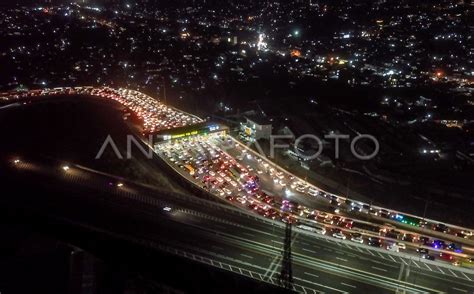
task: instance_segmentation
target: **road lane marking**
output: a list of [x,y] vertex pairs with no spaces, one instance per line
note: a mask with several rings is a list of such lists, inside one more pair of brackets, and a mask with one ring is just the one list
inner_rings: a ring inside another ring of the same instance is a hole
[[253,259],[253,257],[249,255],[244,254],[240,254],[241,256],[251,259]]
[[418,268],[422,268],[413,260],[412,259],[413,264],[415,264]]
[[312,273],[306,272],[304,272],[304,274],[314,277],[319,278],[319,276]]
[[[448,269],[451,273],[453,276],[458,277],[451,269]],[[462,272],[461,271],[461,273],[462,273]]]
[[455,290],[466,293],[469,292],[467,290],[454,287],[451,288],[454,290]]
[[[314,285],[325,288],[335,291],[339,293],[349,294],[347,293],[349,292],[334,288],[333,288],[329,286],[322,284],[316,283],[312,281],[307,280],[302,278],[295,277],[294,279],[300,281]],[[312,290],[316,293],[314,289],[310,289]],[[325,293],[324,291],[323,293]]]
[[382,258],[385,259],[385,255],[384,255],[379,252],[376,253]]
[[421,263],[424,264],[430,271],[434,271],[425,263]]
[[316,254],[317,252],[313,250],[305,248],[302,248],[302,250],[314,253]]
[[390,258],[395,262],[397,262],[389,253],[388,256]]
[[347,262],[348,260],[343,258],[337,257],[336,258],[336,259]]
[[341,285],[343,285],[353,288],[358,288],[356,286],[342,282],[341,281]]
[[445,272],[438,266],[435,267],[442,273],[445,274]]
[[363,253],[364,251],[357,246],[355,247],[359,252]]
[[374,256],[376,255],[369,250],[367,249],[365,250],[368,252],[373,256]]
[[467,280],[468,279],[470,281],[471,281],[473,280],[469,278],[465,273],[461,272],[461,274],[465,276]]
[[409,264],[405,261],[404,260],[403,258],[399,257],[398,258],[406,265],[407,265]]
[[382,271],[387,272],[387,270],[382,268],[372,266],[373,269],[376,269]]
[[253,237],[255,237],[255,235],[247,232],[243,232],[242,234]]

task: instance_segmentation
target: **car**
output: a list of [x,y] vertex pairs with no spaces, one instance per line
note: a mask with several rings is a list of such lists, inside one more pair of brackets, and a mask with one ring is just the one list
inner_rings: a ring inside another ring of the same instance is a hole
[[318,216],[324,218],[328,217],[328,214],[325,212],[320,211],[319,213],[318,211]]
[[336,200],[332,199],[330,202],[330,204],[335,206],[339,206],[341,204]]
[[351,210],[354,212],[360,212],[361,210],[362,209],[358,206],[352,206]]
[[380,211],[375,210],[377,209],[371,208],[370,208],[368,212],[369,214],[377,216],[379,212]]
[[312,188],[309,188],[308,190],[308,194],[312,196],[318,196],[318,191]]
[[338,225],[344,221],[344,219],[340,216],[335,215],[333,217],[332,215],[333,224],[334,222],[337,226]]
[[432,243],[433,248],[438,249],[445,249],[446,247],[446,243],[442,240],[434,240]]
[[366,212],[367,213],[368,213],[370,209],[370,205],[366,204],[363,204],[363,208]]
[[398,244],[397,242],[398,247],[401,249],[406,250],[406,244],[404,243],[399,242]]
[[333,232],[332,236],[339,239],[345,240],[346,238],[346,237],[342,232],[341,230],[335,229],[337,230],[333,230]]
[[430,238],[429,237],[421,236],[420,235],[419,240],[420,242],[425,245],[429,245]]
[[368,244],[369,246],[378,247],[382,247],[382,243],[380,239],[375,237],[370,237],[368,240]]
[[468,238],[468,236],[461,232],[458,232],[454,235],[461,238]]
[[295,219],[292,215],[284,213],[281,216],[281,221],[285,223],[291,223],[289,224],[295,223],[297,222],[296,217]]
[[351,219],[345,219],[341,224],[341,226],[343,226],[349,229],[351,229],[353,225],[353,220]]
[[362,244],[364,241],[361,234],[357,233],[353,233],[351,234],[351,238],[350,240],[354,242]]
[[390,217],[390,213],[386,210],[385,209],[381,209],[379,212],[379,215],[384,218],[388,218]]
[[301,186],[297,186],[296,189],[296,191],[300,193],[304,193],[305,192],[305,188]]
[[248,206],[248,208],[254,210],[258,210],[259,206],[258,205],[254,203],[250,203]]
[[399,239],[399,237],[401,234],[401,233],[397,231],[392,229],[393,230],[386,231],[385,233],[385,237],[395,239]]
[[278,213],[275,209],[271,208],[266,211],[265,210],[264,217],[265,217],[269,218],[274,219],[277,217]]
[[463,229],[460,233],[464,235],[464,238],[468,238],[473,236],[474,235],[472,231],[464,230]]
[[392,244],[387,245],[386,249],[390,251],[397,252],[399,252],[399,248],[400,249],[398,245],[394,243],[390,243]]
[[424,248],[417,248],[416,251],[421,254],[428,254],[429,252],[429,250]]
[[233,196],[226,196],[225,199],[232,202],[236,200],[237,199]]
[[332,225],[333,224],[333,220],[329,218],[326,218],[322,221],[327,224],[331,224]]
[[416,238],[415,237],[413,234],[407,234],[405,233],[402,238],[403,241],[412,242],[414,242]]
[[445,225],[440,223],[436,225],[435,224],[434,229],[436,231],[445,233],[449,232],[449,228]]
[[446,249],[449,250],[459,253],[462,253],[463,249],[462,251],[462,246],[458,244],[454,243],[450,243],[447,247]]
[[440,258],[447,261],[451,261],[453,260],[453,256],[452,255],[447,253],[441,252],[439,255]]
[[421,257],[424,259],[431,260],[433,260],[431,261],[435,260],[435,257],[433,255],[427,254],[423,254]]

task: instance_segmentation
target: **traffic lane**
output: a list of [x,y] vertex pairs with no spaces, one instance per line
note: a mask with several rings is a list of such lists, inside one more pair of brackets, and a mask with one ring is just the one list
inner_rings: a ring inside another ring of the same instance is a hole
[[[325,246],[321,243],[315,242],[314,238],[308,238],[304,235],[300,233],[299,238],[302,242],[295,242],[295,247],[300,244],[311,248],[311,250],[317,252],[306,252],[307,255],[311,254],[320,254],[321,251],[328,252],[334,254],[328,254],[318,255],[318,258],[325,259],[336,263],[347,264],[355,268],[361,268],[369,272],[380,273],[384,273],[393,277],[397,277],[402,264],[406,265],[412,261],[418,265],[411,265],[411,271],[423,274],[440,281],[444,281],[448,280],[452,283],[473,285],[472,278],[470,282],[467,276],[459,272],[454,271],[434,265],[424,263],[424,260],[419,257],[410,259],[404,258],[397,256],[389,256],[389,252],[383,253],[362,248],[354,247],[352,249],[346,248],[347,246],[339,242],[334,241],[334,245],[331,247]],[[308,251],[304,249],[301,250]],[[361,252],[356,252],[360,250]]]
[[[213,247],[211,248],[221,254],[225,251],[227,255],[234,259],[246,262],[251,261],[254,263],[262,263],[269,267],[264,274],[268,278],[276,278],[280,271],[280,264],[281,260],[280,255],[281,248],[276,248],[272,250],[253,245],[253,243],[260,245],[258,242],[248,240],[244,241],[240,239],[228,239],[223,236],[217,240],[212,237],[220,235],[215,235],[211,232],[206,232],[208,227],[200,227],[204,232],[198,234],[200,239],[210,235],[213,243],[218,242],[218,248]],[[316,285],[326,292],[332,288],[339,289],[344,284],[349,285],[354,285],[361,290],[370,290],[370,293],[381,293],[382,289],[378,286],[374,286],[369,284],[359,282],[353,279],[332,273],[332,274],[306,266],[301,266],[302,279],[310,282],[307,286],[314,289]],[[298,267],[297,262],[295,262],[294,269]],[[313,279],[316,277],[320,278],[315,281]],[[198,237],[193,236],[193,240]],[[295,278],[299,277],[295,273]],[[237,247],[235,248],[228,248],[230,247]]]
[[[313,268],[309,268],[296,263],[293,267],[294,279],[303,285],[310,285],[313,283],[317,283],[327,285],[331,285],[331,287],[334,287],[347,293],[394,293],[394,289],[390,287],[376,286],[365,283],[357,279],[353,278],[352,279],[335,274],[333,275],[328,274],[326,270],[318,270]],[[280,265],[277,270],[281,269]]]
[[[281,256],[281,251],[276,249],[272,251],[262,250],[255,246],[249,243],[243,243],[239,240],[228,239],[214,232],[210,231],[205,227],[200,227],[194,226],[191,230],[185,226],[177,226],[176,229],[178,234],[177,240],[173,238],[170,242],[173,246],[176,246],[176,242],[181,243],[185,249],[189,248],[198,254],[207,254],[208,257],[221,262],[230,263],[237,267],[253,271],[257,271],[267,279],[271,278],[277,279],[279,272],[279,263],[281,260],[277,258],[276,263],[271,263],[275,258]],[[345,291],[333,291],[331,286],[327,285],[338,286],[335,280],[340,278],[323,272],[315,272],[314,275],[323,276],[327,276],[328,285],[319,283],[308,283],[307,286],[311,289],[328,293],[341,293]],[[162,235],[157,235],[153,238],[162,239]],[[146,231],[144,237],[150,238],[150,235]],[[370,288],[378,293],[376,288]],[[269,267],[273,264],[277,267]],[[214,244],[212,247],[207,244]],[[201,244],[201,247],[195,245]],[[166,226],[173,226],[168,224]]]
[[[329,261],[338,262],[343,264],[352,259],[357,259],[364,264],[368,262],[371,263],[376,263],[369,268],[365,268],[365,270],[379,270],[380,266],[383,266],[394,263],[398,268],[402,263],[406,263],[405,259],[401,260],[398,256],[389,256],[389,251],[385,254],[367,249],[354,246],[350,246],[350,248],[346,248],[348,245],[331,239],[324,242],[318,242],[317,244],[311,245],[314,240],[311,238],[301,243],[304,245],[302,251],[306,251],[305,254],[309,255],[313,252],[316,252],[315,248],[326,251],[331,254],[325,255]],[[266,234],[265,238],[271,238],[276,234],[283,236],[285,231],[279,226],[271,226],[268,224],[258,224],[258,222],[253,222],[245,218],[241,218],[240,224],[244,224],[243,221],[248,227],[244,228],[250,232],[241,233],[240,237],[247,238],[256,238],[256,235]],[[269,244],[273,245],[278,244],[282,244],[282,242],[277,239],[272,239]],[[438,267],[434,267],[434,272],[429,274],[434,275],[439,274]],[[230,215],[222,214],[222,219],[230,220]],[[431,272],[431,269],[426,266],[421,268]],[[423,267],[423,262],[418,259],[420,258],[415,258]],[[240,219],[235,219],[234,224],[238,223]],[[256,227],[257,231],[254,229],[250,229],[251,226]],[[271,231],[268,231],[269,227],[273,227]],[[340,256],[348,254],[348,257]],[[265,243],[265,239],[260,242]],[[304,235],[300,234],[302,239]]]
[[[295,241],[293,245],[293,251],[295,256],[300,254],[307,258],[311,255],[317,255],[319,260],[332,262],[337,265],[346,266],[372,273],[390,277],[393,279],[397,279],[400,271],[401,263],[394,265],[387,265],[388,260],[379,261],[375,261],[374,258],[370,259],[366,257],[362,258],[352,253],[343,252],[343,249],[339,248],[335,249],[317,245],[311,246],[309,243],[303,242],[301,252],[298,245],[302,242]],[[239,235],[237,231],[234,230],[234,234],[241,240],[248,242],[254,242],[266,245],[273,245],[272,242],[268,242],[265,238],[257,238],[257,235],[251,236],[249,240],[249,234],[244,232]],[[439,283],[430,282],[425,285],[429,286],[434,284],[439,285]],[[415,269],[413,273],[414,275],[417,271]],[[437,273],[430,273],[431,276]],[[443,280],[447,280],[445,276]]]
[[[248,245],[248,247],[253,248],[249,250],[263,250],[251,244],[256,244],[260,246],[265,245],[269,246],[269,242],[265,242],[266,238],[260,238],[257,240],[255,239],[249,240],[247,236],[236,237],[239,239],[232,240],[230,244],[238,244],[243,242]],[[200,228],[205,231],[210,229],[203,222],[192,220],[194,217],[190,218],[186,218],[186,224],[193,224],[197,226],[201,226],[203,225],[205,226]],[[275,251],[275,255],[269,255],[269,258],[273,258],[274,256],[278,257],[280,253],[279,252],[281,247],[279,248],[275,248],[271,251],[271,248],[266,248],[265,252]],[[241,254],[234,255],[233,258],[241,259],[243,255],[244,257],[253,256],[246,253],[244,254],[240,253]],[[352,285],[354,284],[353,280],[349,279],[346,284]],[[369,287],[365,286],[364,287],[360,283],[359,288],[363,289],[367,289]],[[307,272],[312,270],[310,267],[310,269],[306,268]],[[228,236],[230,238],[236,238],[233,236]],[[223,240],[225,239],[223,234],[222,236]],[[299,254],[296,251],[295,254]]]

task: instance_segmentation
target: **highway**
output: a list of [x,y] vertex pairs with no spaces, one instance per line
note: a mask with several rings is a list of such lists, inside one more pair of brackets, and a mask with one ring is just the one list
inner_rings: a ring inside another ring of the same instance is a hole
[[[203,188],[217,198],[225,199],[238,207],[256,212],[269,218],[285,220],[285,215],[283,201],[291,201],[295,207],[291,212],[298,223],[310,225],[317,222],[325,227],[328,236],[340,229],[346,238],[350,239],[353,233],[362,233],[364,239],[360,241],[367,244],[369,237],[380,239],[384,248],[393,244],[400,244],[403,236],[403,251],[419,257],[420,255],[416,250],[422,248],[427,250],[434,257],[442,253],[446,255],[445,260],[439,257],[438,261],[448,263],[461,262],[472,256],[472,240],[458,237],[424,228],[404,224],[366,212],[353,212],[353,205],[348,205],[344,202],[319,195],[310,195],[306,192],[311,188],[301,185],[301,181],[289,175],[271,168],[268,162],[257,154],[252,153],[242,145],[223,146],[231,137],[220,134],[214,134],[164,142],[157,145],[156,150],[159,156],[177,173],[199,188]],[[444,245],[454,241],[458,244],[464,244],[463,249],[465,253],[452,251],[441,248],[433,248],[433,240],[443,240]],[[259,176],[258,186],[261,192],[245,191],[247,176],[252,173]],[[369,224],[378,231],[358,230],[357,224]],[[384,235],[389,231],[399,234],[399,238]],[[332,202],[336,202],[340,211],[334,213]],[[423,237],[430,236],[423,244],[419,239]],[[269,214],[270,211],[280,212],[280,215]],[[235,175],[237,170],[241,170],[240,177]],[[297,183],[295,190],[292,183]],[[297,190],[299,184],[302,190]],[[409,241],[406,236],[412,236]]]
[[[50,89],[23,91],[0,93],[0,101],[1,105],[16,104],[20,102],[31,103],[44,97],[53,97],[57,95],[70,95],[81,94],[114,101],[119,103],[134,113],[141,119],[143,134],[152,134],[158,131],[188,126],[203,122],[201,118],[166,105],[151,97],[137,91],[121,88],[116,89],[108,87],[96,87],[87,86],[83,87],[65,87]],[[400,228],[420,234],[427,232],[432,236],[467,245],[474,246],[474,235],[471,229],[443,223],[439,231],[434,230],[435,226],[440,225],[439,221],[427,219],[386,208],[379,207],[348,199],[340,195],[334,195],[325,191],[298,177],[271,162],[267,158],[263,158],[267,164],[277,172],[284,174],[286,178],[292,177],[297,179],[296,187],[289,195],[294,194],[295,198],[303,204],[309,206],[314,202],[307,197],[309,187],[314,189],[317,193],[340,203],[351,202],[352,209],[362,212],[371,213],[371,221],[375,220],[378,212],[385,211],[393,218],[386,219],[378,218],[378,222],[389,222]],[[225,142],[213,142],[221,149],[229,152],[231,157],[239,157],[238,152],[228,147],[240,147],[256,158],[261,156],[235,139],[229,136],[230,145]],[[407,219],[416,222],[417,226],[410,226],[403,223],[402,219],[395,218],[399,214]],[[275,185],[271,185],[272,192],[279,194],[288,190],[276,189]],[[255,166],[254,160],[243,157],[243,161]],[[297,191],[299,185],[301,193]]]
[[[368,205],[326,192],[284,170],[228,136],[205,136],[178,139],[152,146],[163,161],[185,180],[194,184],[196,189],[214,196],[217,203],[147,187],[72,164],[65,165],[51,160],[10,158],[8,167],[30,177],[45,177],[71,187],[118,196],[117,201],[134,201],[129,213],[137,217],[151,220],[160,217],[153,227],[133,225],[123,236],[140,240],[151,240],[159,249],[275,285],[280,269],[284,222],[323,224],[332,233],[324,235],[309,232],[295,227],[292,242],[295,288],[298,292],[355,293],[392,293],[399,290],[408,293],[467,293],[473,289],[474,271],[470,268],[457,267],[448,262],[422,259],[415,249],[424,248],[436,253],[442,252],[463,262],[472,258],[473,242],[470,229],[449,225],[446,232],[437,231],[439,225],[437,221],[423,219],[387,209]],[[137,114],[143,120],[143,134],[190,125],[202,122],[200,118],[166,106],[154,99],[139,92],[123,89],[79,87],[75,88],[62,88],[16,94],[10,98],[0,95],[6,104],[17,103],[18,99],[30,102],[33,97],[61,94],[86,94],[116,101]],[[375,234],[364,232],[364,244],[370,236],[380,238],[388,245],[399,240],[379,235],[392,229],[405,235],[415,235],[415,240],[405,242],[407,249],[398,253],[350,241],[353,222],[375,225],[382,229]],[[436,239],[463,244],[463,252],[454,252],[432,246]],[[341,240],[330,237],[339,227],[347,240]],[[409,225],[398,220],[399,215],[408,219],[417,219],[417,225]],[[196,159],[204,147],[207,158]],[[341,216],[346,222],[333,222],[334,216]],[[430,241],[419,242],[422,236],[430,236]],[[381,217],[385,212],[393,217]],[[167,233],[157,235],[155,231]],[[230,142],[234,148],[226,146]]]
[[[125,182],[112,176],[71,165],[67,171],[56,163],[23,163],[10,166],[14,168],[10,175],[22,177],[37,177],[39,182],[58,182],[57,186],[66,185],[76,192],[85,189],[94,195],[106,192],[111,195],[108,200],[120,202],[120,198],[133,200],[134,205],[126,205],[127,214],[139,219],[137,223],[130,223],[125,235],[144,240],[152,240],[162,249],[195,260],[209,264],[276,284],[280,268],[282,243],[284,234],[283,224],[222,204],[187,196],[168,193],[133,183]],[[406,293],[466,293],[474,288],[474,272],[466,272],[451,266],[445,266],[423,260],[402,257],[390,254],[384,250],[364,248],[325,238],[318,238],[296,228],[293,237],[293,248],[295,287],[296,291],[311,293],[315,291],[331,293],[393,293],[397,288],[406,290]],[[153,227],[139,225],[143,219],[153,220]],[[170,207],[171,211],[164,211],[163,207]],[[119,188],[115,183],[122,183]]]

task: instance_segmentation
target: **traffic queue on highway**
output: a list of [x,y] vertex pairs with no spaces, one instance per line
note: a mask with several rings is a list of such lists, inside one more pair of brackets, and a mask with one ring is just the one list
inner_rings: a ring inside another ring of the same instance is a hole
[[[383,223],[369,222],[359,219],[358,215],[376,215],[395,222],[402,214],[394,214],[384,209],[374,209],[320,190],[297,178],[278,169],[265,160],[252,153],[244,146],[237,145],[232,149],[224,148],[222,144],[229,139],[223,134],[212,134],[208,135],[195,136],[172,140],[156,145],[156,151],[163,159],[196,185],[212,194],[237,206],[250,210],[263,217],[293,224],[300,229],[311,233],[329,236],[334,238],[385,249],[390,251],[412,253],[426,259],[444,261],[459,266],[474,267],[474,260],[463,252],[462,245],[434,237],[430,237],[404,229],[399,229],[391,223]],[[301,205],[297,200],[303,197],[314,199],[327,205]],[[471,236],[472,232],[464,231],[464,236]]]
[[[225,144],[236,139],[220,134],[211,134],[188,137],[167,141],[157,145],[156,150],[161,157],[199,187],[231,203],[253,211],[263,217],[294,224],[303,230],[376,247],[382,247],[391,251],[410,250],[417,251],[422,258],[443,260],[461,266],[473,266],[473,259],[463,252],[462,242],[452,242],[450,236],[471,241],[473,233],[468,230],[431,221],[352,200],[326,192],[284,170],[245,146],[237,144],[230,150]],[[65,87],[0,94],[0,100],[9,102],[17,100],[27,103],[32,97],[84,94],[116,101],[137,115],[142,120],[144,133],[187,126],[202,122],[200,118],[165,105],[157,100],[137,91],[104,87]],[[367,222],[367,216],[373,217]]]
[[162,103],[160,101],[138,91],[121,88],[116,89],[108,87],[63,87],[57,88],[15,92],[9,93],[0,93],[0,101],[10,101],[9,99],[23,100],[23,103],[28,103],[28,98],[62,95],[88,95],[118,102],[136,115],[141,120],[144,134],[153,133],[162,130],[177,128],[202,122],[200,118],[183,112]]

